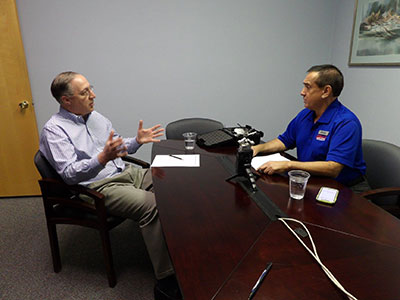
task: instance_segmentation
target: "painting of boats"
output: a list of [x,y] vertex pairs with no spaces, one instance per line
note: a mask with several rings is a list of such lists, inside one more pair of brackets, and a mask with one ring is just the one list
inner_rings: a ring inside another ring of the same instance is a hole
[[391,65],[396,64],[400,64],[400,0],[383,0],[379,1],[375,0],[364,1],[358,0],[356,4],[354,25],[353,26],[353,34],[350,59],[349,64],[387,64]]

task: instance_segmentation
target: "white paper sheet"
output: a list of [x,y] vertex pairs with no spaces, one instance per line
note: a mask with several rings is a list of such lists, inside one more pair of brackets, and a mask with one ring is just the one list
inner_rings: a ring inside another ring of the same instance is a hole
[[151,167],[200,167],[200,155],[198,154],[174,154],[172,155],[156,155],[151,165]]
[[251,164],[252,167],[257,170],[261,165],[269,161],[288,161],[290,160],[277,153],[274,154],[262,156],[257,156],[252,159]]

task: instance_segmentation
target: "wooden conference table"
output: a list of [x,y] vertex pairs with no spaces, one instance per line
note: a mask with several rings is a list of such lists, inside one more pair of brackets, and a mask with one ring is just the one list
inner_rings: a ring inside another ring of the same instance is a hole
[[[192,153],[200,154],[200,168],[153,168],[154,187],[161,221],[170,254],[184,299],[247,299],[252,288],[267,264],[272,261],[273,265],[253,299],[347,299],[341,291],[335,287],[312,257],[280,221],[271,221],[243,189],[237,184],[224,181],[231,175],[217,157],[223,156],[235,161],[234,147],[215,150],[202,149],[197,146]],[[336,181],[325,178],[311,177],[303,200],[291,200],[288,191],[288,179],[282,175],[263,176],[257,180],[257,186],[289,217],[297,219],[305,223],[313,238],[320,258],[348,292],[360,299],[400,299],[400,221],[356,194]],[[165,140],[153,145],[152,156],[159,154],[185,154],[183,141]],[[334,206],[321,205],[314,200],[321,185],[339,189],[338,200]]]

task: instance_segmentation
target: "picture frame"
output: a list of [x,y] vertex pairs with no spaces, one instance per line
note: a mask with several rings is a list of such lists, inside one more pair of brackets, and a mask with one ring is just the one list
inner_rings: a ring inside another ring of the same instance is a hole
[[354,12],[354,18],[352,36],[350,49],[349,66],[366,65],[400,65],[400,0],[356,0]]

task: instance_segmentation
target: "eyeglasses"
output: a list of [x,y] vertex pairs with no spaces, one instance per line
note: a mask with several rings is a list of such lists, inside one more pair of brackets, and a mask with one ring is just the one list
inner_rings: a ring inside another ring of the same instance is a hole
[[80,96],[85,97],[89,97],[91,92],[93,93],[94,92],[94,88],[91,84],[88,88],[86,88],[79,93]]

